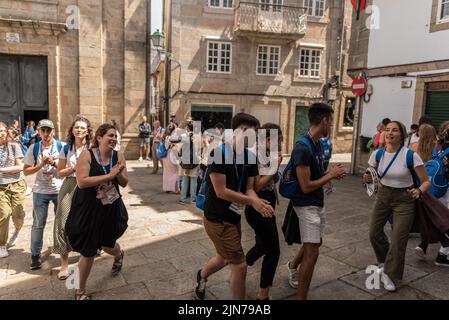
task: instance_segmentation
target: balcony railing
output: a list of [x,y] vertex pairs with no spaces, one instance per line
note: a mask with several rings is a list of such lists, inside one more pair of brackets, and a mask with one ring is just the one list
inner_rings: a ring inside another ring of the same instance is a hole
[[305,8],[300,7],[286,6],[278,4],[273,4],[246,2],[241,2],[235,10],[235,21],[234,30],[238,32],[250,32],[267,34],[282,35],[297,37],[303,36],[305,34],[307,26],[307,13]]

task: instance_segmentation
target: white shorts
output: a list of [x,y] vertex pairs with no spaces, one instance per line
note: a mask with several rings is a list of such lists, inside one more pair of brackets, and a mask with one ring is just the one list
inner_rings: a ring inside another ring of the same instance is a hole
[[307,243],[320,244],[322,239],[324,235],[325,223],[325,216],[326,216],[324,207],[310,206],[304,207],[293,207],[298,217],[300,230],[301,240],[302,244]]

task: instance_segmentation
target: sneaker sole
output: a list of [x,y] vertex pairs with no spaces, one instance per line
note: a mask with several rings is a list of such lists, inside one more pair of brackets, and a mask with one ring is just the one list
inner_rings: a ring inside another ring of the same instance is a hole
[[30,270],[38,270],[42,268],[41,266],[37,267],[30,267]]
[[292,284],[289,280],[289,283],[290,287],[294,289],[298,289],[299,286],[297,285]]

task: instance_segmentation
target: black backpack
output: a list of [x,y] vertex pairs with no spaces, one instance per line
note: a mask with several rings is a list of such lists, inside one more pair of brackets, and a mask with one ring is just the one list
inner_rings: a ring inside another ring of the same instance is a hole
[[[193,138],[193,133],[189,134],[190,138],[189,145],[190,152],[189,161],[188,163],[184,163],[181,161],[180,164],[181,168],[188,170],[195,169],[198,165],[199,167],[200,160],[198,156],[196,151],[197,151],[194,145]],[[182,148],[180,154],[181,155],[181,159],[182,159]]]

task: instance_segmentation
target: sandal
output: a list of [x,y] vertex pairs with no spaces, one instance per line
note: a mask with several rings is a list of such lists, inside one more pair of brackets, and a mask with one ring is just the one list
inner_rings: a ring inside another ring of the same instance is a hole
[[75,300],[92,300],[92,295],[84,293],[85,292],[81,293],[76,293],[75,291]]
[[66,280],[71,274],[68,269],[64,269],[66,270],[62,270],[58,273],[57,278],[60,280]]
[[121,255],[119,259],[115,258],[114,261],[112,269],[112,275],[115,276],[121,271],[123,264],[124,255],[124,251],[122,249],[121,254]]

